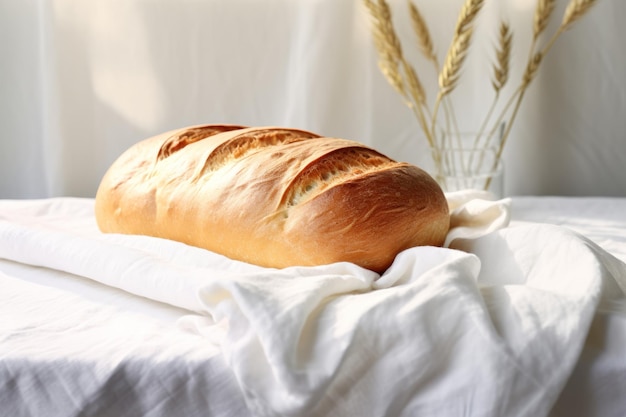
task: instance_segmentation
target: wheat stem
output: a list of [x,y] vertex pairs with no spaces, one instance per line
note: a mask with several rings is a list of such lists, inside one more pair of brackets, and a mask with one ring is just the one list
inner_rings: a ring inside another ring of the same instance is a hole
[[512,42],[513,36],[507,23],[501,21],[499,36],[499,46],[496,52],[497,63],[494,67],[494,79],[492,84],[497,94],[505,86],[508,80],[509,72],[509,68],[512,46]]
[[[476,18],[484,3],[484,0],[466,0],[460,12],[451,46],[448,51],[438,78],[439,84],[439,91],[435,103],[431,123],[431,127],[434,137],[437,121],[437,115],[442,102],[455,88],[459,79],[461,70],[470,46],[473,33],[473,26]],[[465,161],[461,157],[461,170],[465,172]],[[457,140],[461,140],[458,134],[456,136]]]
[[[509,68],[512,46],[512,34],[507,23],[501,21],[499,35],[499,45],[496,52],[497,61],[494,67],[494,79],[492,83],[495,93],[494,97],[475,138],[474,147],[477,148],[480,146],[480,141],[486,128],[490,121],[500,96],[500,92],[508,82],[509,74]],[[485,139],[484,148],[487,148],[494,132],[491,132]],[[482,164],[483,156],[482,154],[478,165]]]

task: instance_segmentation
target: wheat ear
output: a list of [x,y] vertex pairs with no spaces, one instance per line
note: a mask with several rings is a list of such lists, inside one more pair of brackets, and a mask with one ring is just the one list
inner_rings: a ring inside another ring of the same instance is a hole
[[459,35],[468,30],[472,26],[475,19],[484,4],[484,0],[466,0],[462,8],[458,18],[457,23],[455,30],[455,35]]
[[472,31],[470,28],[456,37],[447,55],[439,77],[440,94],[443,96],[447,95],[456,87],[464,60],[467,55],[471,41]]
[[568,5],[564,14],[561,26],[563,29],[563,31],[569,29],[573,23],[582,17],[596,2],[596,0],[572,0]]
[[466,0],[461,10],[455,31],[455,35],[447,55],[439,77],[440,94],[444,96],[450,93],[454,88],[459,77],[461,68],[469,49],[473,32],[473,23],[484,3],[484,0]]
[[537,6],[535,10],[534,18],[533,33],[533,40],[536,41],[539,36],[546,28],[549,22],[550,17],[554,9],[556,4],[556,0],[538,0]]
[[485,0],[466,0],[461,10],[455,31],[455,34],[439,77],[439,84],[442,96],[449,94],[456,85],[461,68],[470,46],[473,32],[473,23]]
[[499,36],[499,44],[496,53],[497,62],[494,66],[494,77],[492,84],[497,94],[504,87],[508,80],[509,72],[509,68],[512,46],[512,34],[509,26],[506,22],[501,22]]
[[400,74],[398,62],[399,58],[399,42],[393,31],[393,27],[390,23],[390,15],[389,11],[370,0],[364,0],[364,3],[372,17],[373,23],[373,41],[379,56],[378,64],[379,68],[391,86],[402,96],[406,96],[405,88]]
[[425,57],[436,65],[438,66],[437,59],[431,35],[425,20],[416,5],[410,0],[408,0],[408,3],[412,26],[413,30],[417,37],[420,49]]

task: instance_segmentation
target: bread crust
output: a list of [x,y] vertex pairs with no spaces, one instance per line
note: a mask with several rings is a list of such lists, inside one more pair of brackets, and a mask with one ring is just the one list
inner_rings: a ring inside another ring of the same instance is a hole
[[104,232],[147,235],[175,240],[210,250],[234,259],[268,267],[310,266],[346,261],[380,273],[389,267],[399,252],[413,246],[442,244],[449,227],[448,206],[442,191],[435,181],[418,167],[397,162],[357,142],[320,136],[303,130],[274,127],[246,127],[227,125],[201,125],[167,132],[138,143],[130,148],[113,163],[103,178],[96,196],[95,212],[99,228]]

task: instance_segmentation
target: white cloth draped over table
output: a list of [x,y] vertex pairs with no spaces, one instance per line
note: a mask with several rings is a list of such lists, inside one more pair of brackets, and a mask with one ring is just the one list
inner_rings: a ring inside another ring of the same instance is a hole
[[[195,1],[165,0],[0,0],[0,198],[37,198],[55,196],[93,197],[103,172],[125,149],[143,138],[175,128],[204,123],[233,123],[253,126],[276,125],[307,129],[324,135],[359,140],[393,157],[427,167],[431,158],[414,116],[380,73],[362,0],[217,0]],[[626,195],[626,120],[623,116],[626,93],[626,49],[622,45],[625,34],[626,2],[602,0],[555,44],[526,95],[505,153],[505,195]],[[522,78],[532,29],[534,0],[486,1],[459,85],[453,95],[462,130],[474,131],[492,100],[491,76],[500,19],[508,20],[515,35],[510,89]],[[428,21],[440,61],[448,48],[462,0],[416,1]],[[405,50],[421,76],[430,101],[436,96],[437,80],[430,64],[419,57],[404,0],[390,0]],[[559,0],[548,31],[558,24],[567,0]]]
[[454,219],[449,248],[417,247],[402,252],[382,276],[346,263],[307,268],[267,269],[229,260],[219,255],[171,241],[141,236],[102,235],[93,221],[93,200],[57,199],[42,201],[4,203],[0,221],[0,258],[68,272],[197,313],[181,317],[178,325],[219,345],[249,407],[255,415],[323,415],[546,416],[557,401],[578,360],[594,317],[601,311],[625,312],[626,266],[586,238],[561,227],[527,223],[508,227],[510,200],[486,201],[483,194],[461,193],[448,196]]

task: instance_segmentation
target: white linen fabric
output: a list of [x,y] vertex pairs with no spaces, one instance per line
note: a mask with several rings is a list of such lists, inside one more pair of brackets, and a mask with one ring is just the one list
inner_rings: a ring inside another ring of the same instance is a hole
[[[607,300],[599,306],[594,319],[579,361],[552,412],[551,416],[622,416],[626,407],[626,400],[615,400],[625,398],[623,394],[626,390],[626,315],[623,303]],[[626,263],[626,199],[596,197],[578,198],[549,196],[551,197],[516,197],[512,199],[511,212],[513,226],[530,222],[555,224],[584,235],[621,260]]]
[[[547,416],[574,371],[594,319],[600,311],[625,312],[626,266],[590,241],[562,227],[537,224],[520,224],[492,231],[485,225],[507,217],[508,204],[497,202],[488,204],[469,198],[456,209],[458,213],[477,213],[477,227],[451,241],[450,248],[421,247],[405,250],[382,276],[346,263],[310,268],[267,269],[232,261],[215,254],[166,240],[139,236],[103,235],[97,231],[92,212],[93,200],[57,199],[28,202],[5,202],[0,213],[0,258],[71,273],[190,311],[178,321],[180,328],[204,337],[209,345],[217,343],[252,415],[360,415],[364,416],[403,415]],[[461,208],[470,203],[483,209]],[[489,231],[484,235],[475,235],[476,230]]]
[[583,234],[606,250],[626,263],[626,199],[622,198],[591,197],[581,198],[551,196],[543,197],[516,196],[511,204],[511,216],[515,218],[514,223],[527,222],[553,224],[563,226],[578,233]]
[[0,415],[15,417],[62,417],[81,416],[116,417],[135,416],[156,417],[179,416],[199,417],[214,416],[248,416],[249,412],[234,377],[226,365],[218,347],[205,338],[176,328],[177,318],[190,312],[140,298],[83,278],[44,268],[36,268],[0,260]]

